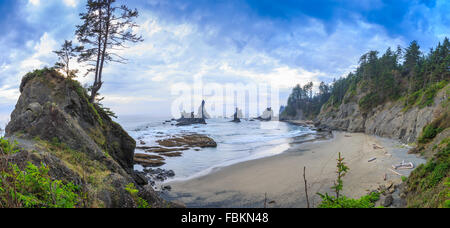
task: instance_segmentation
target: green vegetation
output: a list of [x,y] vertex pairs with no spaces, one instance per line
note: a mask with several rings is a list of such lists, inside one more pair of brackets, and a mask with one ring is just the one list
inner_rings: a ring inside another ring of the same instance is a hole
[[449,201],[450,199],[450,190],[449,186],[450,174],[450,149],[449,136],[446,139],[442,140],[438,147],[438,152],[424,165],[420,165],[417,169],[413,171],[407,182],[408,190],[408,207],[450,207]]
[[337,162],[337,180],[332,188],[336,194],[336,196],[329,196],[328,193],[323,194],[317,193],[322,199],[322,201],[318,207],[321,208],[375,208],[375,202],[379,200],[380,193],[374,192],[362,197],[359,199],[352,199],[347,197],[340,194],[343,188],[343,183],[342,178],[345,176],[349,169],[346,165],[342,157],[340,152]]
[[377,51],[371,51],[361,56],[357,69],[346,77],[335,80],[331,85],[321,84],[320,92],[314,95],[311,90],[311,82],[302,88],[298,85],[293,90],[284,113],[287,116],[296,116],[298,110],[302,111],[304,119],[313,119],[319,114],[321,109],[325,110],[325,114],[331,115],[341,104],[356,101],[363,113],[369,113],[376,107],[390,101],[402,100],[405,106],[404,111],[416,106],[422,108],[432,105],[435,97],[438,92],[447,86],[450,79],[450,54],[450,40],[446,37],[443,42],[439,44],[426,55],[422,54],[419,46],[415,40],[405,49],[399,47],[394,51],[389,47],[381,57]]
[[381,193],[375,193],[375,192],[362,197],[359,199],[354,199],[348,198],[345,196],[341,196],[341,197],[337,199],[337,198],[333,196],[329,196],[328,194],[322,195],[321,196],[323,201],[321,203],[318,207],[321,208],[374,208],[375,206],[375,202],[379,200],[380,194]]
[[139,191],[138,191],[133,183],[129,183],[125,188],[125,189],[132,197],[136,203],[138,208],[150,208],[150,207],[147,201],[138,196]]
[[436,128],[432,125],[428,125],[424,127],[422,134],[419,139],[419,143],[426,143],[433,139],[436,135],[444,130],[445,129],[440,128]]
[[8,155],[17,153],[21,150],[17,147],[17,142],[11,143],[7,140],[2,137],[0,137],[0,156],[4,155]]
[[[8,162],[7,156],[16,153],[20,151],[16,143],[11,143],[7,140],[0,138],[0,173],[0,208],[64,208],[87,207],[103,207],[101,202],[97,197],[104,190],[114,191],[114,188],[108,180],[111,174],[106,165],[97,160],[91,159],[84,153],[73,150],[65,144],[60,142],[58,138],[53,138],[50,143],[35,136],[34,140],[40,150],[46,151],[52,155],[60,159],[63,164],[69,169],[74,172],[74,177],[79,176],[82,180],[83,186],[77,186],[70,182],[54,179],[49,175],[50,167],[42,164],[38,167],[28,162],[26,166],[22,169],[16,164]],[[139,192],[131,182],[125,189],[130,195],[135,202],[138,208],[149,208],[149,203],[139,196]]]
[[[330,86],[322,82],[319,87],[320,93],[313,95],[312,88],[313,90],[313,83],[311,82],[303,86],[297,85],[294,89],[288,100],[288,105],[281,115],[283,118],[288,117],[294,117],[298,115],[302,115],[302,117],[308,119],[312,119],[320,113],[322,105],[327,102],[330,96]],[[297,113],[300,111],[302,113]]]
[[417,106],[420,108],[424,108],[433,104],[435,96],[440,90],[444,88],[448,85],[448,81],[447,80],[443,80],[443,81],[435,83],[432,84],[425,88],[421,89],[409,95],[405,98],[405,106],[404,111],[406,111],[413,107]]
[[80,194],[80,188],[70,183],[64,183],[60,180],[54,180],[50,178],[49,174],[50,168],[42,164],[38,167],[29,162],[23,170],[19,168],[17,164],[10,163],[5,157],[6,156],[18,153],[21,149],[17,147],[17,142],[11,143],[4,138],[0,138],[0,208],[15,208],[19,207],[24,208],[71,208],[76,207],[81,200]]
[[10,168],[5,171],[0,172],[0,207],[43,208],[73,208],[77,206],[80,201],[80,197],[77,193],[81,189],[71,183],[65,184],[58,180],[52,180],[48,174],[49,168],[42,164],[39,168],[31,163],[28,163],[27,167],[22,172],[16,164],[10,164]]
[[403,176],[401,176],[402,182],[405,182],[409,179],[407,177]]

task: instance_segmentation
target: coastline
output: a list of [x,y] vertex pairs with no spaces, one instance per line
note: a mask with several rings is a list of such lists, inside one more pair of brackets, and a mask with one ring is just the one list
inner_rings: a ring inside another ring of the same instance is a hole
[[[336,161],[338,152],[342,153],[346,163],[351,168],[344,180],[344,187],[343,194],[349,197],[361,197],[383,184],[390,182],[397,184],[401,183],[401,176],[389,171],[392,165],[403,160],[413,161],[415,166],[426,161],[415,156],[406,154],[408,149],[396,141],[359,133],[335,132],[333,139],[296,144],[292,143],[289,149],[278,155],[243,162],[218,169],[206,175],[185,181],[171,181],[165,184],[171,185],[172,191],[163,193],[164,198],[171,200],[181,201],[189,207],[254,207],[259,208],[264,206],[265,197],[267,193],[267,202],[271,202],[270,207],[306,207],[306,202],[303,179],[303,167],[306,167],[306,175],[308,182],[308,191],[311,203],[317,205],[320,198],[314,193],[331,193],[330,189],[335,178]],[[398,172],[407,177],[411,170],[402,170]],[[367,161],[374,157],[378,158],[374,162]],[[374,144],[383,148],[375,149]],[[386,174],[387,180],[383,181]]]

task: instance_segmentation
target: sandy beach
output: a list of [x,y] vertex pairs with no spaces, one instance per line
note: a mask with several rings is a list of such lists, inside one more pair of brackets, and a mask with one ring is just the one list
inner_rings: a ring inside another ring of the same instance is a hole
[[[172,187],[172,191],[167,194],[167,198],[180,201],[191,207],[264,207],[265,195],[267,196],[268,207],[306,207],[306,201],[303,178],[303,167],[306,167],[306,176],[308,183],[308,191],[311,203],[316,206],[320,200],[316,193],[331,193],[330,189],[336,177],[336,160],[340,151],[351,171],[344,177],[344,187],[343,194],[350,197],[360,197],[376,189],[380,185],[390,182],[401,183],[401,177],[390,170],[392,165],[403,161],[412,161],[416,166],[425,161],[417,156],[407,154],[408,148],[396,141],[360,133],[354,133],[334,132],[334,138],[329,140],[300,144],[292,144],[290,149],[280,155],[249,161],[218,169],[208,175],[186,181],[167,183]],[[395,170],[401,174],[407,177],[412,170]],[[369,162],[371,158],[376,158],[376,160]]]

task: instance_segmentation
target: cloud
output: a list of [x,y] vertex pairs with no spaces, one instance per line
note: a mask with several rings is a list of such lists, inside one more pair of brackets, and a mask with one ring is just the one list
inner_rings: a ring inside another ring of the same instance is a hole
[[40,5],[40,0],[29,0],[29,4],[34,5],[32,6],[36,6]]
[[[322,80],[329,82],[353,70],[360,56],[370,50],[384,51],[387,47],[405,46],[413,39],[417,39],[425,51],[450,33],[449,2],[444,0],[430,1],[405,1],[388,2],[383,0],[363,1],[350,0],[346,1],[319,0],[312,4],[308,1],[280,0],[276,1],[258,0],[240,0],[220,1],[198,0],[194,1],[176,0],[155,0],[141,1],[134,0],[126,2],[132,7],[140,10],[139,25],[134,31],[143,35],[145,43],[129,44],[130,48],[117,52],[129,60],[128,65],[108,64],[104,70],[105,84],[100,92],[105,95],[105,105],[111,107],[119,114],[137,112],[158,115],[167,114],[174,97],[170,95],[170,86],[176,83],[192,83],[195,76],[202,76],[205,83],[248,83],[275,82],[281,89],[282,102],[285,102],[291,88],[297,83],[304,84],[311,80],[317,85]],[[34,1],[21,0],[0,8],[0,24],[5,31],[0,37],[0,98],[4,98],[0,110],[9,109],[15,103],[20,79],[27,71],[46,66],[51,66],[57,60],[52,50],[58,49],[65,39],[74,39],[74,27],[80,23],[78,13],[85,9],[79,0],[64,0]],[[82,84],[92,83],[92,77],[78,77]]]
[[74,8],[77,7],[79,1],[77,0],[64,0],[64,2],[66,5]]

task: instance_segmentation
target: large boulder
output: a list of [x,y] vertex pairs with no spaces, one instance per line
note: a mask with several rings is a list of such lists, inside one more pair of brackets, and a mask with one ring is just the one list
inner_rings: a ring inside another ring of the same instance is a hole
[[140,196],[154,207],[160,207],[170,205],[163,200],[150,188],[141,185],[146,184],[140,175],[134,172],[133,167],[134,152],[136,143],[121,126],[113,121],[102,108],[89,102],[86,91],[78,82],[65,78],[55,71],[50,69],[44,69],[27,74],[22,80],[20,87],[21,95],[11,116],[11,120],[6,128],[6,137],[18,142],[23,151],[9,158],[11,162],[23,165],[28,162],[36,164],[42,163],[49,166],[53,178],[75,183],[83,186],[92,198],[93,207],[136,207],[136,201],[127,190],[128,184],[134,184],[139,191]]
[[6,136],[20,135],[24,137],[31,138],[38,137],[44,140],[53,141],[64,143],[73,149],[84,152],[89,155],[92,159],[101,159],[108,155],[112,156],[122,167],[128,171],[133,168],[133,156],[136,143],[132,137],[131,137],[100,108],[88,101],[86,92],[77,82],[63,77],[54,71],[48,70],[44,70],[41,72],[28,73],[23,79],[20,87],[21,95],[11,115],[11,120],[6,128]]

